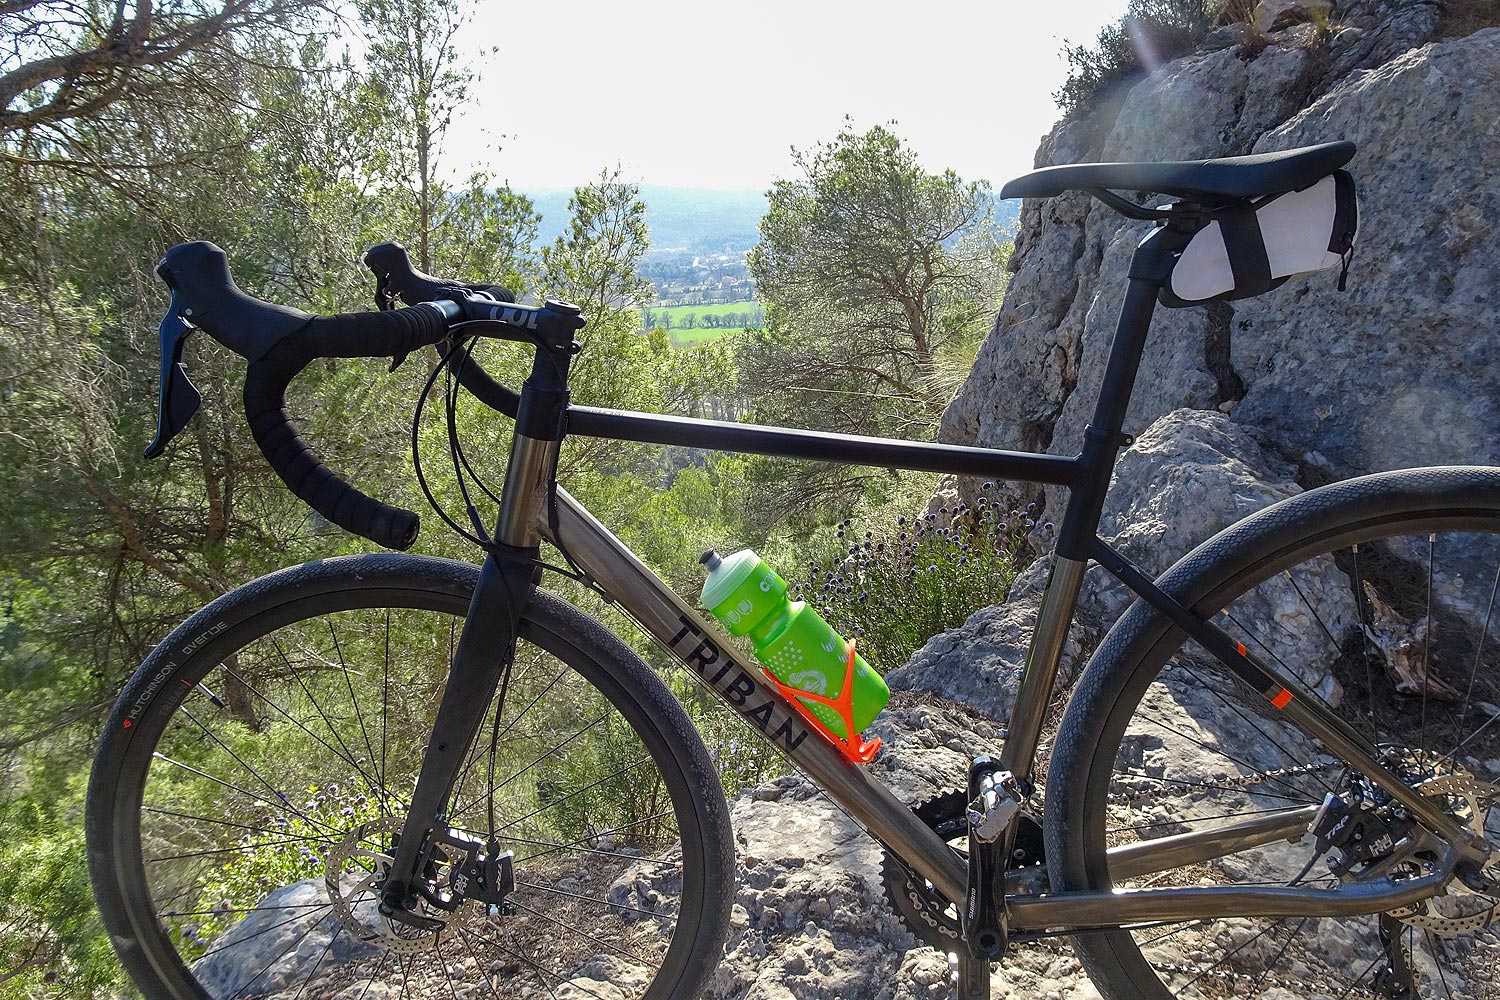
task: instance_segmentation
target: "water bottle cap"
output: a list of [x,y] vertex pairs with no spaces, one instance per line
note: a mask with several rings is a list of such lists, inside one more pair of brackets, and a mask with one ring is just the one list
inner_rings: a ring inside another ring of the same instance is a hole
[[712,549],[699,560],[710,570],[702,592],[701,601],[704,607],[713,610],[730,598],[761,562],[754,550],[746,549],[725,558],[720,557]]

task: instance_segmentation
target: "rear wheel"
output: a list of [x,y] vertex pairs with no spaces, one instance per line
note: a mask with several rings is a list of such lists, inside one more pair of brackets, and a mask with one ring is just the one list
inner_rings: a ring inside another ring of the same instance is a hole
[[[1172,568],[1162,587],[1279,668],[1292,674],[1380,749],[1387,763],[1495,849],[1474,890],[1454,879],[1441,895],[1383,918],[1218,918],[1078,936],[1074,943],[1098,989],[1109,998],[1189,996],[1396,996],[1410,982],[1421,996],[1500,997],[1500,536],[1500,473],[1495,470],[1412,470],[1338,484],[1280,503],[1216,537]],[[1397,810],[1339,758],[1295,728],[1268,701],[1235,683],[1208,654],[1150,610],[1138,605],[1121,620],[1100,648],[1069,704],[1051,764],[1046,803],[1049,865],[1054,889],[1276,884],[1331,889],[1386,869],[1398,880],[1426,873],[1433,853],[1400,846],[1410,828]],[[1287,837],[1185,867],[1142,874],[1124,871],[1128,845],[1322,803],[1330,797],[1356,812],[1349,829],[1320,849],[1311,833]],[[1415,975],[1387,974],[1407,961]]]
[[[433,922],[421,929],[381,916],[376,896],[397,840],[477,572],[466,564],[405,556],[371,556],[306,564],[248,584],[204,608],[158,647],[134,676],[109,719],[92,775],[88,806],[90,868],[100,908],[127,970],[146,996],[224,1000],[254,997],[695,997],[718,961],[731,899],[732,846],[723,794],[703,743],[663,684],[622,642],[570,605],[538,591],[526,613],[503,707],[496,703],[465,761],[447,820],[455,835],[513,852],[515,888],[497,908],[469,898],[452,911],[431,902],[419,911]],[[434,860],[427,874],[441,884],[461,884],[466,852],[456,846]]]

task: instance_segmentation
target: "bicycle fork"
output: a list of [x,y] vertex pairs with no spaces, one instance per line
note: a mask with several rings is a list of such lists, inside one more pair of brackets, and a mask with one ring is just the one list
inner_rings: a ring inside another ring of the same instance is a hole
[[434,833],[446,833],[445,813],[466,756],[489,711],[501,681],[513,662],[520,620],[534,590],[538,573],[539,537],[536,512],[557,452],[558,442],[533,438],[518,433],[514,436],[506,478],[507,488],[499,515],[496,536],[473,593],[400,839],[379,895],[382,915],[424,928],[429,922],[410,912],[419,905],[423,875]]

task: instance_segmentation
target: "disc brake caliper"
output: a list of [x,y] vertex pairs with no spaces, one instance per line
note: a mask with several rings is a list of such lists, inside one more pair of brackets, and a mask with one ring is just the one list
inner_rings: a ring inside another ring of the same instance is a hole
[[1381,803],[1357,782],[1343,796],[1329,792],[1312,829],[1319,852],[1324,853],[1331,873],[1342,878],[1358,867],[1370,866],[1388,857],[1416,824],[1402,807],[1389,801]]
[[507,895],[515,889],[513,851],[499,852],[499,842],[492,837],[488,843],[461,833],[441,824],[429,834],[427,851],[429,856],[447,857],[446,871],[437,878],[421,880],[415,888],[431,905],[450,912],[455,911],[467,900],[473,899],[494,907],[503,907]]

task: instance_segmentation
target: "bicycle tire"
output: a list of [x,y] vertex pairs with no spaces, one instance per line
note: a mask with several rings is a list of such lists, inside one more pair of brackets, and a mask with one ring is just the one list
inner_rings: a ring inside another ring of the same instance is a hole
[[[476,837],[495,836],[515,853],[515,889],[500,912],[469,899],[452,916],[430,904],[424,910],[442,929],[417,932],[378,915],[370,882],[404,817],[400,794],[414,780],[456,636],[478,576],[477,566],[426,557],[384,554],[317,561],[271,574],[215,600],[174,631],[137,670],[110,715],[93,766],[87,804],[88,861],[99,908],[127,973],[151,1000],[299,996],[368,996],[454,996],[457,981],[468,995],[696,998],[719,960],[732,901],[733,851],[727,808],[712,760],[683,708],[642,660],[599,623],[553,595],[537,590],[521,621],[519,646],[502,720],[482,726],[455,790],[447,823]],[[449,856],[449,875],[464,856],[456,848]]]
[[[1320,697],[1377,740],[1417,781],[1465,768],[1469,778],[1500,783],[1500,724],[1485,727],[1500,700],[1500,615],[1494,597],[1500,566],[1500,469],[1441,468],[1393,472],[1331,485],[1280,502],[1219,533],[1173,566],[1158,582],[1163,590],[1305,680],[1324,685]],[[1053,890],[1102,890],[1130,884],[1336,883],[1312,838],[1266,846],[1176,871],[1112,880],[1107,852],[1110,845],[1193,829],[1193,823],[1319,800],[1330,791],[1347,792],[1351,778],[1325,750],[1300,739],[1263,697],[1227,679],[1182,632],[1137,600],[1098,648],[1066,707],[1046,779],[1045,840]],[[1377,917],[1253,920],[1228,915],[1217,920],[1079,934],[1072,941],[1097,989],[1108,999],[1255,993],[1339,997],[1381,993],[1378,980],[1388,964]],[[1485,897],[1466,900],[1462,889],[1424,906],[1423,923],[1402,922],[1395,936],[1412,960],[1422,995],[1500,996],[1500,923],[1457,935],[1458,917],[1479,911]],[[1423,666],[1413,695],[1394,694],[1385,637],[1402,623],[1426,624],[1420,662],[1412,646],[1405,667]],[[1444,800],[1500,844],[1500,797],[1465,804],[1456,797]],[[1454,702],[1437,702],[1440,682],[1463,692]],[[1447,556],[1465,560],[1457,577]],[[1252,619],[1271,626],[1252,633]]]

